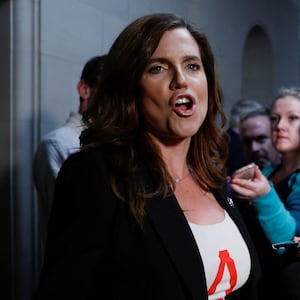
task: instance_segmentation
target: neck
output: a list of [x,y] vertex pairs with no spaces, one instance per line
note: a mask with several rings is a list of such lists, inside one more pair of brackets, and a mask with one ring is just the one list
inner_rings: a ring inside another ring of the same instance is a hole
[[284,154],[282,155],[281,168],[284,172],[291,172],[299,168],[300,168],[300,156],[297,152],[296,155],[292,155],[292,152],[290,155]]
[[190,167],[187,166],[187,170],[185,174],[186,175],[184,175],[181,177],[175,177],[174,180],[175,184],[178,184],[188,177],[192,172],[193,171],[192,167],[188,166]]
[[164,143],[164,141],[160,139],[156,136],[149,132],[149,136],[157,146],[160,150],[163,160],[167,168],[170,175],[175,181],[179,182],[188,175],[190,174],[189,168],[187,164],[187,155],[190,144],[191,139],[189,138],[182,139],[172,143]]

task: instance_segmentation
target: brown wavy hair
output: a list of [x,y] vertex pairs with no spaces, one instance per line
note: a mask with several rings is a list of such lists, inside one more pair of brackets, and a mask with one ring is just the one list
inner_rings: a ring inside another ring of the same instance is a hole
[[111,187],[116,196],[129,204],[130,209],[137,221],[141,223],[144,216],[145,201],[154,196],[167,196],[174,187],[174,183],[162,159],[161,154],[149,137],[143,122],[140,80],[143,73],[164,32],[178,28],[187,28],[198,44],[208,84],[208,111],[202,126],[192,138],[186,162],[192,167],[195,178],[201,187],[206,190],[219,189],[224,181],[226,174],[224,163],[227,157],[227,145],[222,135],[225,122],[225,117],[222,107],[222,92],[216,72],[214,58],[210,45],[205,35],[200,30],[177,15],[164,13],[144,16],[134,21],[125,28],[117,38],[110,49],[105,61],[102,80],[92,105],[84,115],[84,119],[88,127],[81,135],[82,149],[101,146],[109,167]]

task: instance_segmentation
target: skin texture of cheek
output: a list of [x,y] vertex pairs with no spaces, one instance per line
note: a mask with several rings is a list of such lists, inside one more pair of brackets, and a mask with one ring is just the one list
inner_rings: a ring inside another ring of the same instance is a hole
[[172,109],[169,105],[157,105],[151,102],[151,100],[146,98],[145,100],[147,103],[145,106],[144,115],[147,126],[147,130],[151,131],[154,135],[174,137],[178,138],[182,138],[189,137],[197,133],[197,132],[203,123],[205,119],[207,111],[207,100],[203,99],[196,105],[196,109],[193,115],[189,117],[182,117],[177,115]]

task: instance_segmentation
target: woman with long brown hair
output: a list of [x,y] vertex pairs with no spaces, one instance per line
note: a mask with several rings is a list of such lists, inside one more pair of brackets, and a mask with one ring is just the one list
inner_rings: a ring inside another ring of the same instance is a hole
[[252,245],[238,212],[222,190],[226,175],[224,164],[227,153],[226,143],[222,135],[224,120],[221,89],[217,78],[212,50],[204,34],[178,16],[171,14],[154,14],[139,18],[127,26],[118,37],[109,51],[104,67],[103,78],[92,106],[85,115],[88,128],[81,136],[82,150],[69,158],[62,168],[56,183],[55,200],[49,231],[44,267],[35,299],[133,299],[179,299],[256,299],[256,291],[259,269]]

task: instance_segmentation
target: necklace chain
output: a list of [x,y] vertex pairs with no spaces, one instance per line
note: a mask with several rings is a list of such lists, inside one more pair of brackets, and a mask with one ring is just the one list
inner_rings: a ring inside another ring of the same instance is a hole
[[178,177],[174,179],[175,184],[178,184],[189,176],[193,171],[192,167],[188,167],[188,173],[182,178],[178,178]]

